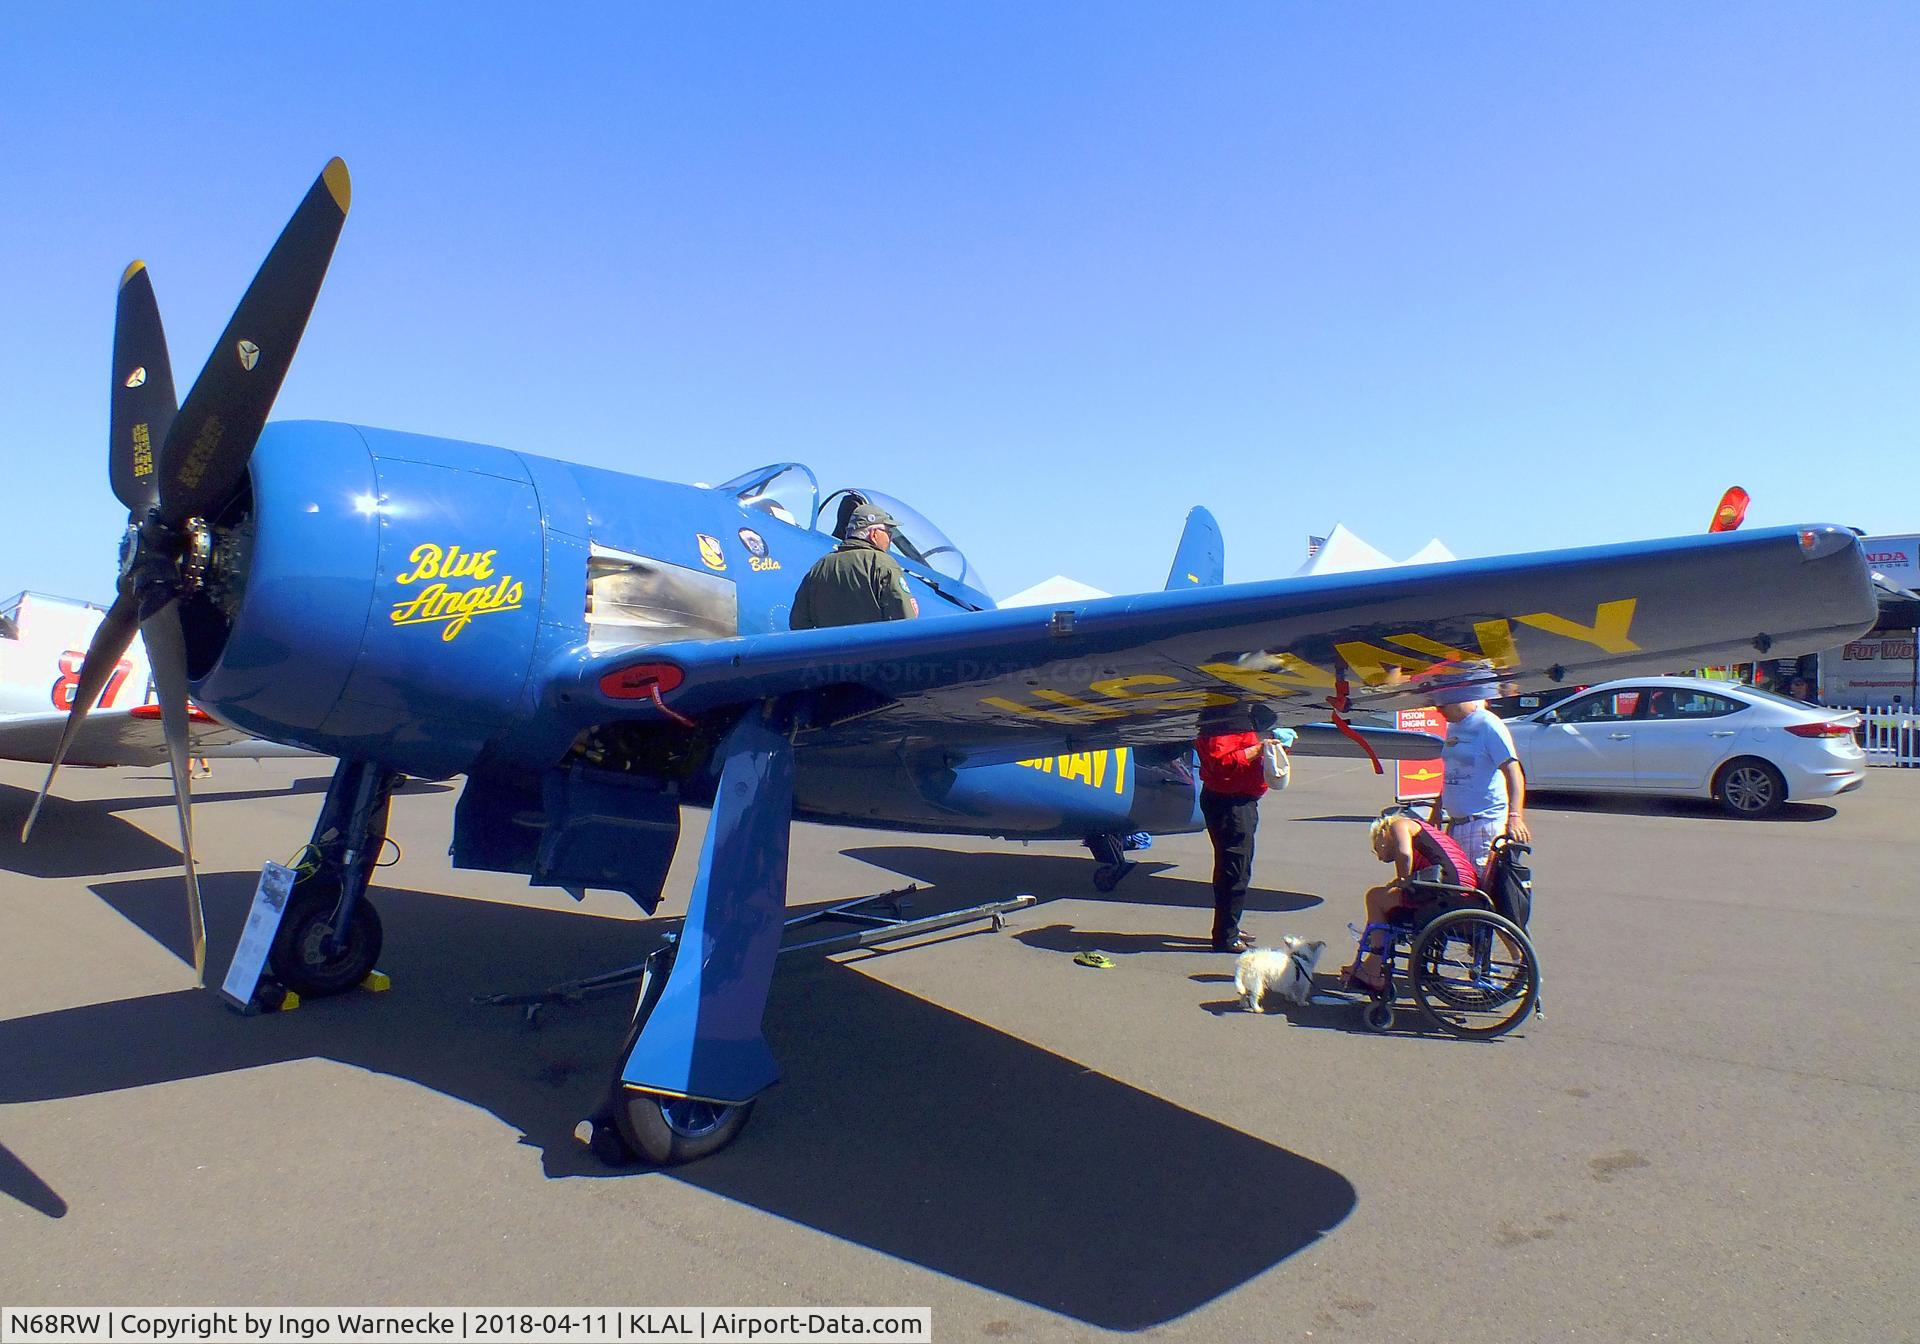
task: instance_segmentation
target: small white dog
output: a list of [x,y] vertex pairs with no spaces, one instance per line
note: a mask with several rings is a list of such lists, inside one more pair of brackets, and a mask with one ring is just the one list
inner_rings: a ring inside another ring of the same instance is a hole
[[1282,938],[1283,948],[1255,948],[1244,953],[1236,963],[1235,986],[1247,1009],[1255,1013],[1264,1012],[1260,1002],[1267,991],[1271,989],[1295,1004],[1306,1005],[1314,992],[1312,977],[1314,969],[1326,946],[1325,941],[1310,941],[1287,936]]

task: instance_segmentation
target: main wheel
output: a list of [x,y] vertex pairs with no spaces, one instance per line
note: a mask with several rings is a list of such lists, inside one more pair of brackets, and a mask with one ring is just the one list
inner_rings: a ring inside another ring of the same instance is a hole
[[613,1099],[614,1117],[621,1137],[638,1156],[655,1165],[673,1165],[697,1160],[720,1150],[738,1136],[752,1114],[754,1102],[731,1105],[691,1098],[675,1097],[620,1088]]
[[1786,800],[1787,791],[1783,776],[1775,767],[1758,758],[1744,757],[1733,761],[1723,768],[1714,785],[1714,797],[1732,814],[1745,818],[1764,817],[1778,811]]
[[1515,1028],[1533,1011],[1539,993],[1539,966],[1529,936],[1517,925],[1492,911],[1464,909],[1447,912],[1427,925],[1416,939],[1410,957],[1410,979],[1415,1000],[1427,1018],[1444,1031],[1466,1038],[1490,1038]]
[[327,945],[333,932],[331,921],[340,893],[338,875],[324,870],[296,884],[269,953],[269,964],[276,980],[304,997],[315,998],[338,994],[356,986],[375,968],[382,946],[383,930],[376,910],[364,894],[353,906],[342,947],[331,952]]

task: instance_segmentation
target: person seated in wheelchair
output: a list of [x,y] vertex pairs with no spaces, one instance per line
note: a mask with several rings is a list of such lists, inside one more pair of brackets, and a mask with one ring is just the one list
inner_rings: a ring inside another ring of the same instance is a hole
[[[1466,904],[1485,904],[1479,892],[1480,878],[1466,852],[1450,835],[1408,811],[1388,809],[1371,825],[1370,842],[1377,860],[1395,865],[1395,877],[1365,893],[1366,922],[1369,926],[1409,921],[1417,928],[1444,910]],[[1377,995],[1385,992],[1385,971],[1379,939],[1362,936],[1363,954],[1342,972],[1346,985]]]

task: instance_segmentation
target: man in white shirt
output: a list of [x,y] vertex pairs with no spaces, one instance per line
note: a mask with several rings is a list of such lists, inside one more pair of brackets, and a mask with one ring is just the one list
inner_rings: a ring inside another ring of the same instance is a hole
[[1496,685],[1489,666],[1435,688],[1430,699],[1449,725],[1443,751],[1444,785],[1431,814],[1432,825],[1443,824],[1482,874],[1494,839],[1504,834],[1529,844],[1532,836],[1524,818],[1525,778],[1510,734],[1502,721],[1487,709],[1486,698]]

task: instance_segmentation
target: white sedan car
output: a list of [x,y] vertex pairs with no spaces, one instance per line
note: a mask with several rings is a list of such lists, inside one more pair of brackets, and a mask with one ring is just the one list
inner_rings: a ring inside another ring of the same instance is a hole
[[1508,723],[1530,788],[1707,797],[1741,817],[1766,816],[1786,802],[1827,798],[1859,787],[1865,779],[1865,755],[1853,736],[1858,713],[1819,707],[1734,683],[1679,677],[1651,677],[1605,683]]

